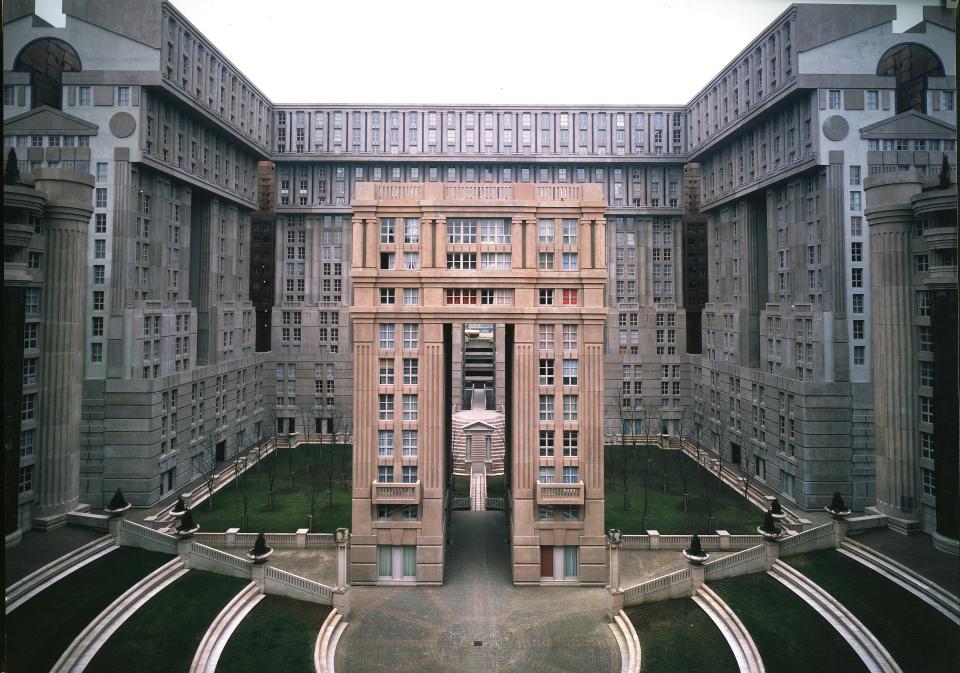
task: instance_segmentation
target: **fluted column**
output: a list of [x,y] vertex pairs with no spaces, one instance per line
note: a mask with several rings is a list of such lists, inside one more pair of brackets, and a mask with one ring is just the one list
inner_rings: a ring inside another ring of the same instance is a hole
[[41,305],[41,329],[40,386],[35,517],[40,526],[55,526],[64,522],[66,514],[79,504],[79,480],[80,408],[83,374],[85,269],[88,225],[92,212],[93,176],[57,169],[41,169],[34,173],[35,187],[48,196],[44,226],[47,238],[46,266]]
[[913,259],[910,249],[913,221],[913,212],[908,202],[893,202],[867,210],[870,236],[871,303],[872,315],[877,509],[907,525],[919,520],[920,509],[917,489],[919,456],[917,424],[918,384],[915,328],[913,322],[911,277]]

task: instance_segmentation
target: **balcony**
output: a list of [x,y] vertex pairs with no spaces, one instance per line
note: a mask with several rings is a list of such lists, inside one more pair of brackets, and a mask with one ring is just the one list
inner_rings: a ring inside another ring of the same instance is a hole
[[421,497],[421,482],[419,481],[412,483],[383,483],[374,481],[372,484],[372,499],[374,504],[385,504],[416,505],[420,503]]
[[537,480],[536,489],[536,500],[538,505],[584,505],[584,485],[582,481],[575,483],[544,483]]

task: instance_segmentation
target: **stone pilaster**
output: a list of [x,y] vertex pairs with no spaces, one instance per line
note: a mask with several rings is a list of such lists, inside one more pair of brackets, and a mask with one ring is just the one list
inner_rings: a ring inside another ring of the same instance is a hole
[[84,341],[84,295],[88,222],[92,214],[92,176],[59,169],[40,169],[34,173],[35,188],[48,196],[44,225],[47,240],[45,281],[41,305],[42,332],[40,366],[40,380],[35,523],[43,527],[57,526],[65,522],[66,514],[79,504],[80,405],[83,375]]

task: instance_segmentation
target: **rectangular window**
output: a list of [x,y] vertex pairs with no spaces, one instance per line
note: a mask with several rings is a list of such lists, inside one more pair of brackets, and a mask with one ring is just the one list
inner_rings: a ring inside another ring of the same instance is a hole
[[395,324],[379,324],[379,346],[381,350],[390,350],[394,349],[395,337]]
[[35,431],[34,429],[20,431],[20,456],[23,457],[29,456],[34,453]]
[[935,474],[933,470],[925,468],[921,468],[921,480],[922,492],[924,495],[935,496]]
[[394,396],[391,394],[379,394],[379,420],[394,420]]
[[863,242],[851,242],[851,261],[856,262],[863,262]]
[[865,320],[853,320],[852,327],[852,338],[860,340],[864,339],[865,325]]
[[32,482],[34,466],[30,465],[24,467],[20,467],[18,473],[18,493],[26,493],[33,490],[33,486]]
[[507,244],[511,242],[511,238],[510,221],[503,219],[484,219],[480,221],[480,242],[488,244]]
[[419,288],[403,288],[403,301],[404,305],[419,305]]
[[555,419],[554,403],[554,399],[553,395],[539,395],[539,420],[544,421],[551,421]]
[[562,366],[562,382],[564,386],[578,386],[578,359],[563,359]]
[[379,358],[379,385],[394,385],[394,360],[387,358]]
[[378,466],[378,476],[377,481],[380,483],[393,483],[394,479],[394,475],[393,466]]
[[539,430],[539,453],[540,457],[554,457],[554,434],[553,430]]
[[387,304],[385,305],[395,304],[395,288],[380,288],[379,292],[380,300],[380,304]]
[[418,420],[418,396],[414,394],[403,394],[402,400],[403,408],[403,421],[414,421]]
[[563,457],[578,457],[579,442],[578,431],[574,430],[563,431]]
[[107,208],[107,188],[95,188],[95,208]]
[[118,86],[117,89],[117,102],[118,106],[130,106],[130,86]]
[[550,306],[554,304],[554,289],[538,289],[538,304],[542,306]]
[[578,267],[578,253],[562,253],[562,269],[565,271],[576,271]]
[[563,219],[562,224],[562,243],[565,245],[575,245],[577,242],[578,220],[574,219]]
[[851,216],[851,236],[862,236],[862,217],[858,216]]
[[37,393],[30,393],[22,395],[21,410],[21,420],[26,421],[34,419],[36,415],[36,409]]
[[857,314],[864,314],[864,294],[852,294],[852,313]]
[[475,220],[469,219],[447,219],[447,226],[448,244],[471,244],[476,243],[477,235],[477,225]]
[[382,218],[380,221],[380,244],[394,244],[396,241],[396,227],[394,218]]
[[102,363],[103,359],[103,344],[99,342],[93,342],[90,344],[91,348],[91,354],[90,359],[91,363]]
[[579,483],[579,468],[576,466],[563,466],[563,483],[570,483],[574,484]]
[[858,191],[850,191],[850,210],[853,212],[860,212],[862,209],[862,205],[861,200],[862,196],[862,192]]
[[418,385],[418,358],[403,358],[403,385]]
[[578,305],[578,289],[562,289],[562,304],[566,306],[573,305]]
[[392,457],[394,454],[394,430],[378,430],[378,455],[381,457]]
[[859,346],[854,346],[854,365],[865,365],[865,346],[861,346],[857,345]]
[[563,421],[574,421],[578,420],[578,395],[563,395]]
[[539,385],[554,385],[554,361],[551,359],[539,359]]
[[863,268],[851,268],[851,283],[852,287],[857,288],[863,287]]
[[934,383],[934,374],[935,366],[933,362],[925,361],[920,361],[919,378],[920,386],[933,387]]
[[841,108],[841,94],[840,90],[832,89],[828,91],[828,109],[832,110]]
[[404,269],[407,270],[415,270],[419,269],[419,253],[417,252],[404,251],[403,255]]
[[562,344],[563,350],[578,350],[578,334],[579,330],[577,325],[563,325]]
[[402,455],[405,457],[416,457],[418,454],[418,430],[402,430]]
[[550,324],[542,324],[538,326],[538,346],[539,350],[554,350],[554,325]]
[[418,244],[420,241],[420,220],[415,218],[406,218],[404,226],[404,244]]
[[866,90],[865,95],[865,108],[868,110],[879,110],[879,90]]
[[934,402],[932,398],[924,396],[919,396],[919,418],[920,422],[929,423],[934,423]]
[[538,255],[538,270],[554,270],[554,253],[550,252],[540,252]]
[[403,324],[403,349],[408,350],[416,350],[419,346],[419,324]]
[[552,219],[540,219],[538,222],[538,242],[542,245],[550,245],[554,244],[555,228],[555,221]]
[[917,312],[920,317],[931,317],[931,309],[930,292],[926,290],[921,290],[916,292],[916,296]]

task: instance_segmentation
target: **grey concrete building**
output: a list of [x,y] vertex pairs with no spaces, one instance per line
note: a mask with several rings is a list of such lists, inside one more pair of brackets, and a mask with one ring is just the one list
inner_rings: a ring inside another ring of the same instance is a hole
[[[46,451],[65,442],[42,418],[33,439],[39,475],[34,522],[47,519],[46,480],[76,481],[58,514],[80,503],[99,506],[120,486],[133,504],[148,505],[255,440],[264,413],[262,375],[268,356],[255,354],[254,313],[249,299],[250,213],[256,209],[256,161],[268,158],[267,139],[272,137],[272,107],[268,100],[169,3],[144,0],[119,6],[64,1],[65,27],[56,29],[34,15],[31,1],[4,4],[4,146],[15,151],[22,178],[39,180],[42,170],[61,168],[88,173],[93,181],[92,217],[83,232],[83,268],[74,285],[83,293],[70,304],[83,312],[76,356],[82,358],[82,369],[69,384],[78,390],[64,412],[75,415],[81,434],[66,445],[77,451],[69,474],[39,464]],[[58,391],[40,387],[37,404],[53,409]]]
[[[802,507],[820,508],[838,489],[857,510],[875,500],[873,348],[869,234],[864,218],[863,178],[877,172],[938,170],[942,155],[955,165],[955,36],[953,15],[934,8],[924,9],[924,21],[906,35],[892,32],[893,7],[858,7],[856,12],[832,5],[795,5],[783,13],[694,98],[689,107],[689,158],[703,164],[701,208],[708,214],[709,300],[703,313],[703,355],[692,359],[695,406],[709,419],[709,444]],[[920,119],[942,133],[921,133],[896,141],[878,131],[890,119]],[[883,152],[898,142],[902,153]]]
[[[401,195],[406,187],[482,196],[513,190],[598,191],[604,205],[603,435],[609,443],[631,434],[690,434],[694,420],[705,422],[703,441],[802,508],[819,508],[838,489],[857,510],[874,504],[882,487],[881,510],[899,507],[905,528],[935,526],[935,498],[923,491],[923,471],[894,478],[885,468],[875,401],[876,341],[871,241],[864,179],[881,174],[936,175],[943,160],[956,165],[955,13],[931,7],[908,33],[893,33],[893,6],[791,5],[684,105],[369,105],[272,103],[167,1],[136,0],[118,5],[65,0],[66,28],[53,28],[32,14],[32,3],[22,0],[4,5],[4,146],[14,151],[24,179],[39,169],[69,169],[93,175],[93,213],[87,225],[78,501],[97,506],[120,485],[136,505],[149,505],[254,440],[272,433],[352,433],[356,395],[352,271],[357,266],[356,199],[376,187]],[[507,408],[506,320],[494,321],[493,409]],[[257,161],[275,164],[274,197],[257,219]],[[273,267],[272,297],[251,300],[250,282]],[[543,250],[535,271],[564,270],[564,252]],[[451,363],[451,385],[460,391],[473,374],[465,360]],[[486,270],[504,270],[505,258],[490,250]],[[450,342],[459,353],[469,345],[460,326]],[[929,455],[915,469],[941,469]],[[899,477],[911,483],[901,492],[887,484]],[[270,350],[255,347],[258,324]],[[43,433],[32,438],[39,456]]]

